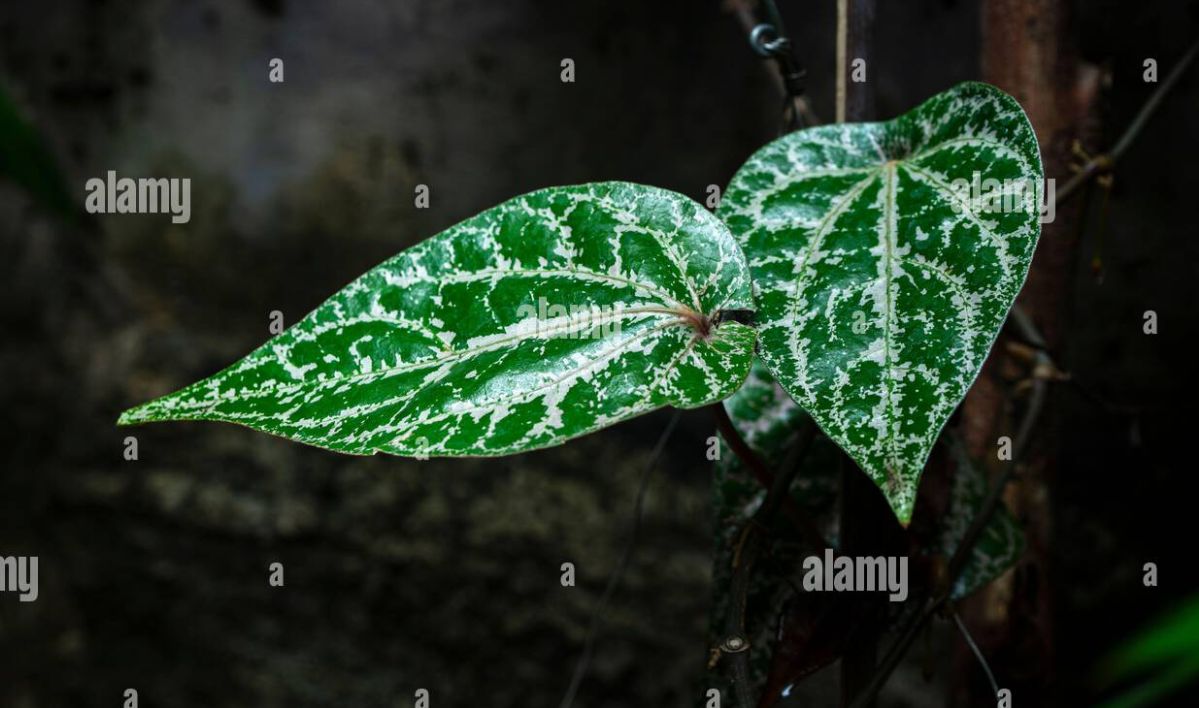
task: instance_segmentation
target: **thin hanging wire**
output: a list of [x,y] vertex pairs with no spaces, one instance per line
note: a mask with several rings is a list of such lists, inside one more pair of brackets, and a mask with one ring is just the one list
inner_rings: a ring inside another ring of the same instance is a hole
[[992,688],[993,695],[999,694],[999,687],[988,663],[966,627],[959,614],[953,610],[952,617],[964,639],[982,667]]
[[588,668],[593,654],[594,644],[604,614],[611,598],[629,564],[642,521],[644,501],[649,479],[666,444],[680,417],[680,411],[676,410],[658,440],[647,462],[640,481],[635,501],[633,515],[625,547],[619,564],[610,577],[601,598],[592,615],[582,654],[577,664],[570,684],[560,704],[560,708],[571,708],[575,697]]

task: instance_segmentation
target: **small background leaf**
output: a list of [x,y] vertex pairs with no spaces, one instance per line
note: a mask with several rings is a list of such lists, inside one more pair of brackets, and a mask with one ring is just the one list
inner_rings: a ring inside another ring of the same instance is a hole
[[1107,685],[1135,680],[1137,684],[1102,704],[1102,708],[1133,708],[1158,704],[1162,699],[1199,679],[1199,595],[1192,595],[1181,605],[1155,621],[1112,653],[1101,665],[1103,683]]
[[[951,599],[961,599],[997,578],[1018,561],[1025,548],[1025,539],[1022,529],[1006,507],[1001,503],[978,539],[951,592]],[[950,506],[941,523],[938,550],[947,558],[953,555],[971,523],[983,507],[990,488],[982,467],[970,459],[964,444],[957,435],[946,435],[953,467],[953,478],[950,489]]]
[[45,208],[61,216],[74,220],[78,215],[77,206],[72,199],[70,191],[54,157],[46,146],[46,142],[33,125],[23,117],[8,93],[0,87],[0,176],[6,177],[27,191]]

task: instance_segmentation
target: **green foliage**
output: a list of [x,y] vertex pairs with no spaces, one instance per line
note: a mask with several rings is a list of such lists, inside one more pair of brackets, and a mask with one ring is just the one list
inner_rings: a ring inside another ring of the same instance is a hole
[[740,250],[722,223],[696,203],[676,193],[651,187],[617,182],[545,189],[507,201],[414,246],[361,276],[296,324],[223,372],[122,414],[120,424],[182,419],[228,421],[343,453],[424,456],[497,455],[550,446],[666,405],[692,409],[733,394],[749,372],[755,336],[752,328],[734,321],[717,322],[720,311],[752,309],[748,270]]
[[[940,430],[976,376],[1027,273],[1038,236],[1042,173],[1035,135],[1016,101],[991,86],[969,82],[932,98],[904,116],[882,123],[823,126],[787,135],[754,154],[733,179],[718,213],[726,225],[683,196],[647,186],[608,183],[546,189],[505,202],[402,253],[353,282],[292,328],[223,372],[121,415],[121,424],[197,418],[233,422],[333,450],[355,454],[496,455],[549,446],[662,406],[695,407],[727,398],[747,376],[756,339],[766,370],[810,417],[882,488],[901,523],[909,522],[921,473]],[[757,330],[724,317],[722,311],[755,309]]]
[[[967,82],[932,98],[905,115],[888,122],[822,126],[786,135],[755,153],[732,179],[718,212],[738,238],[748,258],[755,285],[761,357],[782,386],[882,489],[901,523],[910,521],[920,474],[940,430],[973,382],[1026,276],[1039,233],[1042,170],[1035,134],[1015,99],[988,85]],[[1025,193],[1009,205],[977,202],[961,191],[977,179],[1005,180]]]
[[78,214],[65,181],[53,156],[48,149],[44,139],[33,125],[24,118],[8,94],[0,89],[0,176],[10,179],[30,194],[45,208],[61,216],[74,220]]
[[[616,182],[544,189],[505,202],[416,245],[364,274],[295,325],[221,373],[123,413],[120,424],[167,420],[216,420],[236,423],[342,453],[444,456],[499,455],[550,446],[663,406],[693,408],[722,400],[741,437],[775,470],[788,461],[803,426],[819,425],[787,504],[825,529],[835,528],[841,447],[881,488],[901,523],[909,523],[922,470],[942,427],[973,382],[1027,274],[1039,232],[1042,172],[1036,138],[1017,102],[993,87],[968,82],[889,122],[818,127],[784,136],[753,155],[735,176],[715,217],[687,197],[656,188]],[[820,550],[780,525],[749,585],[751,682],[770,695],[834,660],[863,611],[852,597],[796,597],[794,575],[804,555]],[[716,466],[713,496],[717,522],[713,632],[719,639],[729,607],[728,583],[740,533],[767,493],[728,449]],[[955,473],[946,510],[919,540],[927,554],[952,554],[986,497],[986,480],[955,439],[950,441]],[[959,599],[997,577],[1019,557],[1024,542],[1016,522],[1002,509],[985,530],[952,591]],[[992,190],[986,180],[1004,180],[998,205],[969,189]],[[753,327],[731,313],[755,312]]]
[[1139,682],[1103,704],[1101,708],[1131,708],[1152,705],[1181,688],[1199,679],[1199,595],[1193,595],[1179,607],[1161,617],[1112,653],[1101,666],[1103,684]]
[[[862,609],[850,598],[821,594],[797,594],[803,558],[821,551],[797,538],[785,521],[772,528],[769,561],[751,575],[746,620],[753,652],[749,666],[754,693],[780,691],[784,686],[832,662],[843,647],[840,643]],[[715,645],[723,636],[734,558],[740,535],[766,496],[766,491],[727,447],[714,468],[713,503],[715,512],[714,589],[710,634]],[[801,428],[812,421],[771,376],[761,361],[756,361],[744,385],[723,403],[742,438],[776,471],[784,464]],[[952,469],[948,503],[920,543],[924,554],[951,556],[985,501],[990,486],[981,467],[970,459],[958,435],[945,435]],[[1023,531],[1004,506],[999,507],[975,544],[951,592],[952,600],[963,598],[997,578],[1018,561],[1025,547]],[[814,437],[789,493],[797,506],[824,530],[834,530],[838,523],[838,450],[826,436]],[[717,675],[709,679],[727,691]]]

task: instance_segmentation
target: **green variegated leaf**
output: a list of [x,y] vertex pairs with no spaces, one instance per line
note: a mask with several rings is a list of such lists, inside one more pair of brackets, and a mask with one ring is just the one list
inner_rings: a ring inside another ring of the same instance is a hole
[[[723,403],[732,422],[747,444],[759,453],[772,469],[782,462],[786,447],[801,424],[809,417],[780,387],[763,364],[755,359],[749,375],[742,386]],[[739,459],[733,454],[721,455],[722,468],[731,465],[741,465]],[[753,481],[754,491],[765,492],[759,483]]]
[[414,246],[361,276],[288,330],[221,373],[122,414],[120,423],[189,419],[228,421],[343,453],[451,456],[503,454],[549,446],[666,405],[690,408],[720,400],[735,391],[750,370],[755,332],[737,321],[715,321],[722,310],[752,310],[748,271],[743,255],[722,222],[690,199],[667,190],[616,182],[545,189],[507,201]]
[[[919,478],[938,433],[975,378],[1026,275],[1039,233],[1042,171],[1035,134],[1015,100],[991,86],[969,82],[938,95],[898,119],[882,123],[822,126],[790,134],[757,151],[734,177],[717,212],[737,236],[749,260],[755,284],[762,359],[782,386],[883,490],[901,523],[909,522]],[[1008,200],[988,201],[997,186],[1008,189]]]
[[[1024,534],[1018,523],[1001,503],[978,539],[951,592],[951,599],[963,598],[997,578],[1017,562],[1025,548]],[[950,506],[942,521],[938,550],[946,557],[952,556],[973,520],[983,507],[989,491],[989,486],[982,468],[970,458],[961,439],[954,434],[947,437],[954,470],[954,475],[950,493]]]

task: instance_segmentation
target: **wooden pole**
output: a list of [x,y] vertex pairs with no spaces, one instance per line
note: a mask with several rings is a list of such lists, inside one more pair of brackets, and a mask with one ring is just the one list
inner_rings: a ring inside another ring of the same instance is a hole
[[[1052,704],[1049,688],[1053,673],[1053,627],[1049,557],[1053,513],[1049,504],[1053,465],[1054,415],[1050,404],[1018,477],[1009,485],[1005,502],[1024,523],[1028,549],[1015,569],[971,598],[961,609],[993,667],[1000,687],[1012,691],[1013,703],[1028,706]],[[1085,140],[1096,129],[1090,113],[1098,83],[1098,72],[1082,67],[1068,29],[1070,3],[1066,0],[984,0],[982,6],[982,78],[1015,96],[1027,113],[1040,141],[1046,176],[1063,182],[1068,177],[1074,140]],[[1074,269],[1082,199],[1057,207],[1054,221],[1043,225],[1041,238],[1019,302],[1043,334],[1050,350],[1063,343],[1069,327],[1066,311]],[[962,426],[971,455],[987,462],[993,479],[1003,464],[996,455],[998,437],[1015,435],[1016,416],[996,373],[1005,366],[1003,341],[997,344],[962,407]],[[968,705],[972,692],[967,677],[978,678],[973,658],[963,644],[959,651],[953,705]]]

